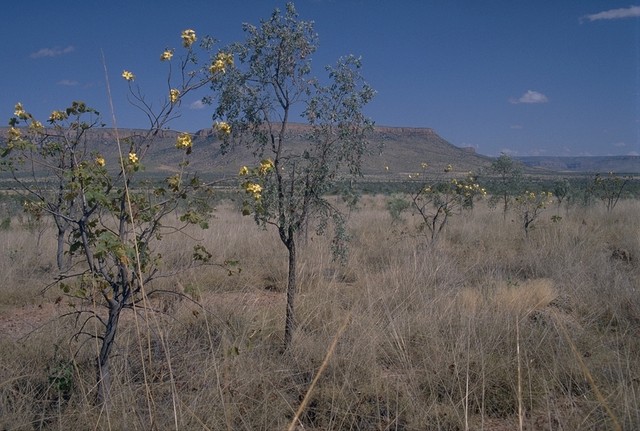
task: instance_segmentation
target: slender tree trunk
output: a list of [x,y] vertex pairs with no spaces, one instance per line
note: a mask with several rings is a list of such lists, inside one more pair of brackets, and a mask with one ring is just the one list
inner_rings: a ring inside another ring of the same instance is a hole
[[122,310],[122,306],[117,300],[111,300],[109,307],[109,316],[97,362],[97,405],[108,405],[109,403],[112,379],[110,367],[110,357],[112,348],[114,344],[117,331],[120,314]]
[[294,236],[292,234],[286,244],[289,254],[288,277],[286,313],[285,326],[284,347],[286,351],[291,346],[293,335],[295,328],[294,300],[297,286],[296,285],[296,248]]
[[67,262],[65,262],[64,254],[64,250],[65,238],[66,230],[59,227],[57,235],[57,247],[56,258],[58,270],[62,272],[66,271],[68,268]]

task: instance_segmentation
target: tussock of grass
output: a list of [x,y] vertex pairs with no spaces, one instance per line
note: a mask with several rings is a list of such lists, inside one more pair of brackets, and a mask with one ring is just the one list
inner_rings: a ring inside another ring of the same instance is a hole
[[[554,223],[546,215],[526,239],[517,223],[481,205],[453,221],[437,244],[429,245],[420,237],[395,236],[383,197],[366,197],[361,210],[351,213],[349,222],[353,239],[347,265],[341,266],[332,260],[327,239],[310,234],[300,253],[299,327],[291,351],[281,352],[287,259],[275,232],[257,229],[250,218],[239,218],[230,207],[221,206],[209,230],[192,232],[214,255],[214,261],[239,260],[240,273],[215,266],[181,270],[148,286],[185,294],[153,298],[151,305],[165,313],[139,313],[136,327],[132,313],[125,314],[113,362],[115,376],[113,404],[107,412],[94,409],[94,344],[85,337],[73,338],[75,319],[59,318],[27,336],[13,337],[15,325],[30,325],[30,316],[18,314],[28,305],[56,316],[91,305],[76,302],[73,309],[66,298],[52,306],[61,293],[55,287],[39,297],[40,289],[51,281],[52,271],[44,270],[53,249],[46,234],[39,249],[33,247],[33,235],[26,227],[4,232],[5,250],[0,259],[5,276],[0,297],[0,429],[176,429],[221,429],[226,430],[287,429],[306,395],[308,403],[298,419],[298,429],[512,430],[522,418],[524,429],[612,429],[617,421],[623,429],[640,429],[640,237],[639,202],[623,202],[610,214],[596,207],[562,209],[562,220]],[[163,243],[163,260],[168,270],[189,266],[190,242],[177,236]],[[630,259],[616,257],[614,250],[625,250]],[[323,363],[333,341],[336,347]],[[307,392],[316,377],[314,391]]]

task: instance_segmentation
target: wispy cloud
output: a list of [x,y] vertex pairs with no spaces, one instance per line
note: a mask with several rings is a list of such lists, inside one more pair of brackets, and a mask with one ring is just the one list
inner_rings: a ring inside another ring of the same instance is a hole
[[515,130],[519,130],[523,129],[523,126],[519,124],[514,124],[510,126],[510,129]]
[[601,20],[611,20],[629,18],[640,17],[640,6],[631,6],[627,8],[612,9],[593,14],[583,16],[580,19],[581,22],[587,21],[591,22]]
[[512,97],[509,101],[513,104],[532,104],[547,103],[549,100],[547,96],[539,92],[531,90],[526,91],[521,97],[516,99]]
[[55,57],[70,53],[76,50],[74,46],[68,46],[65,48],[56,47],[52,48],[43,48],[29,55],[33,59],[43,58],[50,57]]
[[78,86],[79,84],[79,82],[74,80],[63,79],[63,80],[57,82],[57,85],[66,86]]
[[617,142],[612,144],[614,145],[612,146],[619,148],[625,147],[626,145],[626,143],[624,142]]
[[189,109],[196,110],[204,109],[207,106],[201,101],[203,100],[196,100],[189,105]]

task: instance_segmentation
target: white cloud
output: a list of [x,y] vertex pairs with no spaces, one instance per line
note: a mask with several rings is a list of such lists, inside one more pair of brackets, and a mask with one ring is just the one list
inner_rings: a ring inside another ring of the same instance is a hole
[[629,156],[640,156],[640,153],[636,151],[632,151],[626,154]]
[[515,124],[510,126],[510,129],[515,130],[522,130],[523,128],[523,126],[519,124]]
[[549,98],[545,95],[539,92],[531,90],[530,89],[519,98],[517,99],[511,98],[509,103],[516,104],[530,104],[547,103]]
[[599,20],[609,20],[629,18],[636,17],[640,17],[640,6],[631,6],[627,8],[612,9],[593,14],[583,16],[580,19],[581,22],[586,21],[584,20],[591,22]]
[[614,145],[612,146],[620,148],[622,147],[625,147],[626,145],[626,143],[622,142],[617,142],[612,144]]
[[34,59],[48,57],[56,57],[61,55],[68,54],[76,50],[74,46],[69,46],[65,48],[56,47],[52,48],[43,48],[33,53],[29,56]]
[[63,79],[63,80],[57,82],[57,85],[66,86],[78,86],[79,84],[79,82],[74,80]]
[[200,110],[205,108],[207,106],[201,101],[203,100],[196,100],[189,105],[189,109],[196,110]]

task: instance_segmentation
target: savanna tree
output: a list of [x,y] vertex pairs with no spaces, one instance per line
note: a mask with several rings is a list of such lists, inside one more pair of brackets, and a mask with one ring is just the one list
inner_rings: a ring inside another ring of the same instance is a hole
[[495,178],[491,185],[491,197],[488,203],[493,206],[501,205],[503,213],[503,217],[506,221],[506,216],[509,208],[518,194],[521,186],[522,178],[522,169],[512,158],[505,154],[501,154],[501,156],[494,160],[489,169],[489,174]]
[[525,192],[517,196],[514,201],[514,207],[516,212],[520,217],[521,223],[525,233],[525,236],[528,238],[530,230],[534,228],[536,222],[541,214],[553,201],[553,193],[542,191],[537,193],[526,191]]
[[603,202],[608,212],[612,211],[620,200],[625,186],[629,183],[630,177],[621,177],[613,172],[610,172],[606,175],[596,174],[593,178],[591,185],[589,187],[588,192]]
[[[182,153],[182,160],[161,184],[152,184],[140,177],[147,150],[157,144],[156,136],[178,113],[177,109],[183,96],[209,83],[215,77],[209,69],[198,66],[194,51],[195,31],[187,30],[181,34],[185,51],[179,60],[172,60],[175,50],[167,49],[161,54],[160,60],[170,63],[166,93],[157,110],[153,110],[137,86],[133,72],[123,71],[122,76],[129,86],[130,100],[144,112],[149,120],[149,127],[146,131],[120,139],[117,133],[109,145],[119,150],[102,154],[91,139],[92,129],[102,126],[99,113],[82,102],[74,102],[66,109],[52,111],[46,127],[19,103],[15,107],[8,136],[2,148],[2,169],[13,176],[15,191],[24,199],[24,209],[37,217],[50,217],[55,224],[57,233],[57,259],[59,271],[56,281],[64,293],[82,302],[101,305],[106,308],[106,316],[94,307],[81,307],[75,312],[80,326],[77,335],[95,336],[100,340],[96,359],[97,371],[96,399],[99,404],[108,403],[112,379],[110,360],[123,310],[148,307],[147,297],[159,292],[144,287],[163,270],[156,244],[165,236],[194,224],[206,228],[209,209],[207,204],[208,188],[196,175],[187,172],[193,137],[187,133],[179,133],[175,143],[176,150]],[[200,245],[194,245],[192,263],[205,262],[212,256]],[[92,321],[104,326],[97,334],[89,329]],[[178,74],[173,70],[171,64],[177,65]]]
[[[435,179],[429,176],[427,170],[429,165],[422,163],[423,175],[418,173],[410,175],[418,184],[416,190],[410,194],[410,206],[412,211],[420,217],[420,222],[418,226],[418,233],[427,236],[429,242],[434,243],[452,216],[458,213],[463,209],[469,209],[473,207],[474,201],[478,198],[486,195],[486,190],[478,184],[476,176],[471,173],[461,179],[452,178],[448,179]],[[452,171],[452,166],[448,165],[445,169],[447,173]]]
[[557,200],[558,206],[558,213],[563,202],[565,201],[570,194],[571,190],[571,184],[567,178],[554,182],[553,187],[553,194]]
[[[228,68],[222,78],[212,82],[212,88],[217,99],[216,119],[223,121],[233,129],[226,144],[243,142],[252,148],[259,162],[254,168],[242,167],[242,183],[248,198],[245,204],[245,214],[253,213],[258,225],[275,227],[288,253],[288,277],[284,345],[290,346],[295,328],[294,300],[297,287],[296,276],[298,234],[309,221],[315,221],[318,232],[322,233],[333,222],[335,237],[333,244],[336,252],[341,253],[346,236],[343,216],[340,210],[326,199],[326,194],[335,190],[337,185],[360,174],[361,159],[367,148],[366,135],[373,123],[363,115],[362,108],[374,97],[374,90],[361,78],[361,61],[353,56],[340,59],[334,67],[327,67],[328,83],[324,85],[311,75],[311,58],[316,49],[317,39],[312,22],[299,20],[293,4],[289,2],[284,13],[276,9],[269,19],[262,21],[259,27],[244,23],[245,41],[228,46],[225,52],[237,58],[236,64]],[[308,125],[304,128],[292,128],[290,123],[295,114]]]

